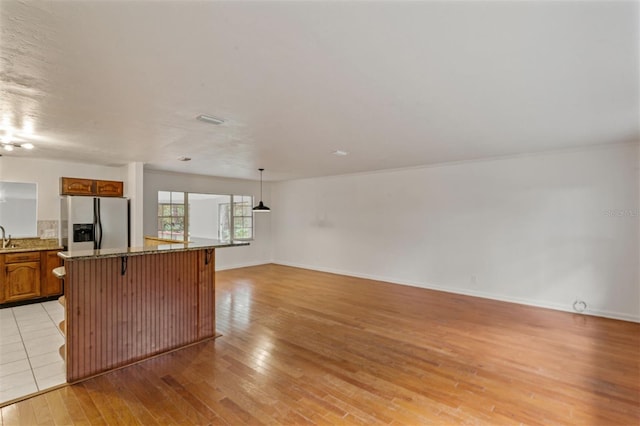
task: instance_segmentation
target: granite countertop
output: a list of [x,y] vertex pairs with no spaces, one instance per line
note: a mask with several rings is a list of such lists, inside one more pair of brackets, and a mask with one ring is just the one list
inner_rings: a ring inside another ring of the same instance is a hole
[[0,254],[26,252],[32,251],[55,250],[61,250],[64,248],[59,245],[58,239],[43,239],[36,237],[31,238],[15,238],[11,240],[8,248],[0,248]]
[[195,239],[187,243],[164,244],[114,249],[90,250],[66,251],[58,253],[58,256],[65,260],[71,261],[77,260],[116,257],[163,253],[168,252],[173,252],[197,250],[215,248],[242,246],[247,246],[250,242],[240,241],[225,241],[210,239]]

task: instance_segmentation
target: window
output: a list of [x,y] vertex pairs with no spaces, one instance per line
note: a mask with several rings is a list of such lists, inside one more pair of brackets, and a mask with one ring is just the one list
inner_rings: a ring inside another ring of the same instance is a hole
[[[253,239],[253,212],[252,208],[253,200],[251,196],[244,196],[234,195],[231,197],[232,203],[227,203],[219,204],[219,210],[218,214],[219,220],[219,239],[228,239],[232,234],[234,240],[248,240]],[[232,204],[234,209],[229,209]]]
[[158,191],[158,237],[176,240],[185,240],[185,234],[186,224],[185,217],[185,204],[186,194],[182,192],[176,192]]
[[191,240],[199,238],[227,240],[252,240],[254,235],[253,226],[253,197],[240,195],[224,195],[158,191],[158,237],[179,240],[187,239]]
[[218,205],[218,215],[219,219],[218,224],[218,238],[221,240],[229,240],[231,234],[230,203],[223,203]]

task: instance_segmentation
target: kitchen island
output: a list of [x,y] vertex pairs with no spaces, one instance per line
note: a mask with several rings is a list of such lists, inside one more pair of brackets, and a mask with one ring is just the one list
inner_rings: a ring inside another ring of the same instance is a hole
[[62,353],[66,361],[66,379],[71,383],[194,343],[215,337],[215,248],[249,245],[245,242],[227,242],[215,240],[197,240],[189,243],[164,244],[132,248],[62,252],[58,255],[64,260],[65,274],[65,324],[61,326],[67,337]]

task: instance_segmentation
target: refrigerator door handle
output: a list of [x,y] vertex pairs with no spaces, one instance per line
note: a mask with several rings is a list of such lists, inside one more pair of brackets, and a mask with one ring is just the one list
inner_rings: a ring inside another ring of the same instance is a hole
[[103,233],[101,215],[101,211],[100,198],[97,198],[97,205],[98,209],[97,210],[98,228],[99,232],[98,249],[102,249],[101,248]]
[[97,228],[98,218],[98,214],[97,216],[98,210],[97,200],[95,197],[93,200],[93,244],[94,250],[98,249]]

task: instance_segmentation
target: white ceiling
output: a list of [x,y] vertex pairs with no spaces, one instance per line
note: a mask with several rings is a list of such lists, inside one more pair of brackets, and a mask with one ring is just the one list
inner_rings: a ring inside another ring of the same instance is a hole
[[[4,156],[34,156],[104,164],[122,164],[138,160],[150,168],[219,176],[258,179],[257,167],[265,167],[265,181],[339,174],[640,140],[638,1],[410,1],[297,1],[25,1],[1,0],[0,113],[18,132],[24,121],[33,120],[36,133],[17,140],[34,142],[35,151],[17,150]],[[194,119],[201,113],[226,118],[226,123],[217,127]],[[330,154],[337,148],[351,153],[344,158]],[[182,155],[194,158],[186,164],[175,159]]]

